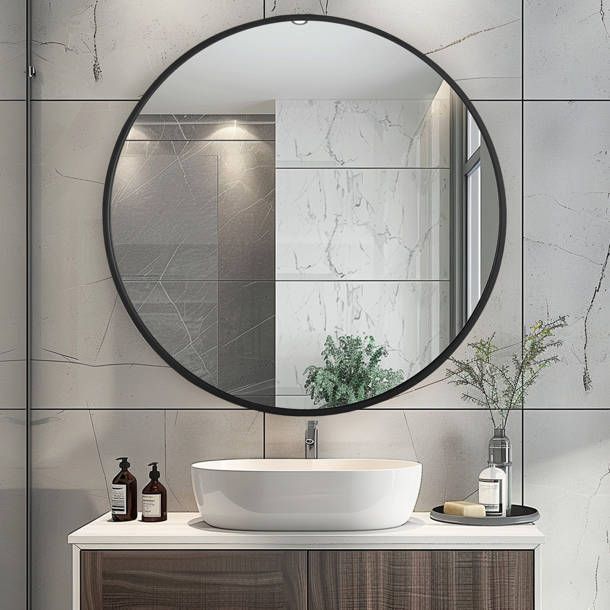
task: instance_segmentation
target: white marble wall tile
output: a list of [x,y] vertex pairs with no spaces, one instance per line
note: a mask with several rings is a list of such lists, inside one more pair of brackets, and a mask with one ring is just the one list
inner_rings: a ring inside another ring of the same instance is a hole
[[227,0],[222,2],[192,0],[169,4],[161,0],[132,0],[127,3],[116,0],[105,1],[64,0],[60,3],[50,3],[45,0],[34,0],[32,11],[34,44],[33,48],[37,74],[34,84],[34,97],[40,99],[108,99],[139,98],[158,75],[171,63],[190,48],[214,34],[242,23],[262,17],[262,0]]
[[[467,352],[467,343],[495,333],[498,345],[509,346],[519,344],[521,333],[521,165],[521,117],[520,102],[477,102],[476,107],[487,127],[497,151],[503,175],[507,201],[507,226],[506,245],[499,274],[492,294],[484,310],[465,340],[455,351],[455,356],[463,358]],[[410,390],[380,405],[394,407],[443,408],[471,407],[472,403],[466,403],[460,398],[461,390],[445,382],[446,366],[441,366],[438,370]]]
[[524,4],[524,78],[525,98],[533,99],[608,99],[610,95],[610,74],[608,70],[608,58],[610,31],[607,6],[604,0],[583,0],[576,2],[569,0],[527,0]]
[[26,497],[25,493],[26,477],[26,431],[24,410],[0,410],[0,462],[3,466],[0,470],[0,537],[0,586],[3,607],[18,610],[25,607],[26,581],[26,551],[25,547],[26,531]]
[[610,353],[610,202],[608,194],[610,179],[610,159],[608,155],[608,143],[610,139],[610,106],[604,102],[553,103],[533,102],[526,104],[525,115],[525,256],[524,295],[525,319],[527,323],[546,316],[568,315],[568,326],[560,335],[565,343],[561,352],[561,363],[545,373],[544,379],[531,394],[527,406],[568,408],[609,406],[610,380],[608,373],[608,360]]
[[363,22],[384,30],[402,39],[427,55],[447,72],[472,99],[519,99],[521,94],[521,1],[517,0],[491,3],[487,0],[473,0],[454,2],[443,0],[415,0],[407,2],[403,0],[266,0],[266,16],[295,13],[327,14]]
[[25,207],[25,108],[22,102],[0,101],[0,191],[2,195],[0,202],[0,242],[3,248],[3,254],[0,258],[0,280],[2,287],[0,295],[0,408],[25,408],[25,289],[26,285],[25,242],[26,228]]
[[[294,167],[449,167],[449,112],[448,89],[442,86],[437,97],[431,100],[276,100],[276,164],[277,168]],[[433,147],[422,143],[423,133],[433,142]]]
[[402,370],[406,379],[428,364],[448,344],[449,312],[449,282],[374,282],[352,282],[292,281],[276,283],[276,391],[278,395],[304,394],[303,373],[307,366],[321,363],[320,353],[327,335],[372,335],[378,343],[387,347],[389,354],[383,361],[385,367]]
[[327,279],[374,280],[449,279],[449,175],[449,170],[326,169],[322,170],[287,169],[276,171],[276,279]]
[[[355,457],[384,458],[415,460],[423,464],[422,486],[416,510],[428,510],[446,500],[476,498],[478,474],[486,464],[488,441],[493,432],[487,413],[478,410],[420,411],[387,410],[383,411],[362,410],[343,414],[326,416],[319,419],[319,458]],[[266,456],[271,458],[288,457],[302,457],[304,450],[304,435],[309,417],[268,416],[266,418]],[[514,446],[514,486],[516,502],[521,498],[521,467],[520,456],[521,426],[520,417],[514,417],[509,425],[508,435]]]
[[192,463],[205,460],[240,458],[259,458],[263,456],[263,413],[243,410],[229,411],[205,411],[167,410],[166,415],[166,447],[167,473],[166,480],[169,487],[168,502],[168,510],[181,511],[196,511],[197,507],[192,488],[190,467]]
[[105,173],[115,139],[133,104],[119,102],[43,102],[34,105],[34,135],[35,143],[33,177],[33,333],[34,365],[33,398],[35,406],[48,408],[97,407],[221,407],[229,404],[203,391],[184,379],[163,362],[141,336],[122,306],[109,271],[103,242],[102,225],[102,198]]
[[25,66],[26,14],[24,0],[4,0],[1,5],[2,15],[0,22],[0,64],[2,71],[2,77],[0,81],[0,100],[25,99]]
[[541,552],[541,588],[544,607],[554,610],[573,610],[577,608],[601,609],[610,607],[610,554],[608,534],[610,530],[610,411],[530,411],[525,413],[525,502],[538,508],[541,513],[540,527],[547,537]]

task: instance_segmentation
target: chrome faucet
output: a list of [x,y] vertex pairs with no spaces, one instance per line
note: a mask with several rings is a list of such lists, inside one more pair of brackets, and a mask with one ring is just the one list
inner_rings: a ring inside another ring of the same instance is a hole
[[318,459],[318,420],[309,420],[307,424],[307,429],[305,435],[305,459]]

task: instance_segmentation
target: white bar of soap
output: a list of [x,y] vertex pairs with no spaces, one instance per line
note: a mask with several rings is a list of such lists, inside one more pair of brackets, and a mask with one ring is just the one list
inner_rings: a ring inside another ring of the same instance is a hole
[[485,507],[481,504],[464,501],[450,501],[444,503],[444,514],[450,515],[472,517],[485,517],[486,515]]

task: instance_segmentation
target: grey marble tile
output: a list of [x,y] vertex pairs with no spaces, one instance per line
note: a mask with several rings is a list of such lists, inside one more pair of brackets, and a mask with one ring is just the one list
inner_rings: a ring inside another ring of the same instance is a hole
[[556,610],[572,610],[576,608],[602,609],[610,606],[610,559],[608,535],[610,528],[610,411],[530,411],[525,413],[525,502],[538,508],[541,513],[540,527],[547,538],[541,549],[541,587],[544,606]]
[[26,481],[26,431],[24,410],[0,410],[0,459],[2,466],[0,473],[0,512],[2,516],[0,523],[0,585],[2,593],[2,603],[5,607],[17,610],[25,607],[26,583],[26,495],[25,491]]
[[163,411],[34,411],[32,433],[33,501],[32,517],[33,547],[33,608],[60,610],[70,607],[71,587],[71,555],[67,540],[68,534],[109,509],[108,485],[118,471],[116,456],[128,455],[140,489],[147,480],[147,463],[159,459],[161,468],[165,472],[164,423]]
[[491,4],[485,0],[447,2],[443,0],[418,0],[407,2],[400,0],[267,0],[267,16],[295,13],[325,14],[351,19],[369,24],[393,34],[423,52],[445,70],[472,99],[519,99],[521,90],[521,1],[515,0]]
[[146,141],[167,140],[175,141],[182,140],[194,141],[241,140],[275,140],[275,115],[186,115],[146,114],[142,113],[136,120],[128,136],[128,140],[142,140]]
[[[488,129],[497,151],[502,171],[507,201],[507,224],[506,245],[498,277],[493,291],[485,308],[463,343],[455,351],[455,357],[464,358],[467,352],[467,343],[495,333],[497,344],[506,347],[519,344],[521,333],[521,236],[521,146],[520,138],[521,120],[520,102],[509,102],[490,101],[477,103],[476,107]],[[393,407],[448,408],[472,407],[460,398],[461,390],[445,382],[446,366],[442,365],[439,369],[408,391],[380,405]]]
[[610,341],[610,220],[608,214],[608,186],[610,179],[610,161],[607,151],[610,138],[610,105],[603,103],[552,103],[534,102],[526,104],[525,117],[526,133],[525,152],[525,248],[524,303],[526,324],[547,316],[568,315],[568,326],[559,334],[564,343],[560,353],[561,362],[545,372],[542,379],[530,394],[527,407],[609,407],[610,378],[607,373]]
[[6,100],[25,99],[25,76],[24,72],[26,49],[26,17],[25,6],[21,0],[6,0],[2,2],[2,19],[0,23],[0,64],[2,68],[2,78],[0,82],[0,100]]
[[208,280],[218,278],[218,157],[198,143],[164,141],[160,142],[127,142],[122,151],[116,171],[112,196],[111,222],[114,251],[121,276],[125,279],[163,279]]
[[608,71],[608,43],[610,39],[608,20],[608,8],[604,1],[588,0],[584,2],[572,2],[568,0],[527,0],[524,4],[524,85],[526,98],[551,99],[608,99],[610,95],[610,75]]
[[[416,509],[426,511],[446,500],[476,498],[478,474],[486,464],[488,441],[493,432],[487,415],[484,411],[471,410],[431,411],[364,410],[319,418],[319,458],[352,458],[360,457],[416,460],[423,464],[422,486]],[[303,457],[304,438],[308,417],[294,417],[266,415],[266,457]],[[520,452],[521,431],[520,418],[515,416],[509,426],[508,434],[514,446],[514,487],[516,500],[520,501],[521,471]]]
[[447,87],[442,87],[434,99],[418,100],[276,100],[276,165],[280,167],[449,167],[449,104]]
[[141,319],[156,340],[173,358],[198,377],[214,386],[218,385],[218,335],[219,331],[218,310],[218,282],[186,281],[153,281],[125,282],[126,290]]
[[276,278],[280,280],[300,279],[341,280],[445,280],[449,279],[449,177],[449,170],[370,169],[364,170],[340,169],[281,169],[276,171]]
[[132,107],[131,103],[52,102],[35,104],[33,129],[36,142],[33,170],[33,289],[34,309],[32,334],[34,343],[33,398],[35,406],[49,408],[95,407],[136,408],[171,406],[184,408],[233,406],[195,387],[167,366],[146,342],[130,320],[119,299],[109,272],[103,242],[101,206],[105,173],[115,140]]
[[262,453],[262,414],[245,411],[200,411],[92,410],[64,411],[38,410],[33,413],[32,441],[33,481],[33,574],[34,608],[60,610],[70,607],[71,585],[71,555],[66,540],[68,534],[109,509],[108,484],[118,471],[116,457],[127,454],[140,491],[148,479],[148,462],[159,461],[162,481],[168,489],[168,510],[196,510],[190,479],[190,464],[198,460],[238,457],[260,457]]
[[219,278],[235,280],[274,279],[274,248],[275,232],[274,219],[275,197],[275,148],[273,142],[243,142],[208,143],[206,149],[218,151],[219,165],[218,227],[219,249]]
[[372,335],[380,345],[386,346],[389,352],[383,367],[403,370],[405,380],[420,370],[442,351],[448,342],[449,292],[448,282],[410,282],[378,281],[362,282],[283,281],[276,283],[276,384],[279,395],[298,395],[304,393],[304,371],[309,365],[321,363],[320,353],[328,335]]
[[192,489],[190,467],[192,463],[205,460],[237,458],[254,458],[263,456],[263,414],[252,411],[183,411],[166,411],[167,484],[169,488],[168,499],[168,510],[197,511],[196,504]]
[[272,404],[275,393],[275,282],[237,281],[220,281],[219,289],[219,387],[225,391],[255,400],[255,396],[268,397],[264,404]]
[[[4,252],[0,260],[0,281],[3,288],[0,294],[0,389],[0,408],[12,409],[25,407],[25,361],[26,321],[25,317],[26,261],[25,151],[25,109],[22,102],[0,101],[0,191],[2,195],[1,207],[0,238]],[[0,53],[4,52],[0,43]]]
[[34,0],[32,9],[34,50],[38,75],[34,83],[34,97],[45,99],[109,99],[139,98],[156,77],[171,63],[190,48],[212,35],[241,23],[263,17],[261,0],[228,0],[224,2],[190,0],[172,6],[161,0],[136,0],[129,3],[76,0],[66,0],[59,4],[49,3],[43,0]]

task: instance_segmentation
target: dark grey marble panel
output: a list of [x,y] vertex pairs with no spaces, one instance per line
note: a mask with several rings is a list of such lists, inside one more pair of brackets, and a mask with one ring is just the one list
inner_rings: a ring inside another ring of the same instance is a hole
[[213,385],[218,384],[218,284],[214,281],[130,281],[125,283],[126,290],[141,318],[154,337],[164,348],[170,354],[186,368],[205,381]]
[[111,219],[113,242],[121,275],[125,279],[175,279],[204,280],[217,278],[218,237],[217,214],[217,159],[213,151],[208,151],[198,143],[180,142],[128,142],[123,149],[116,173],[113,191]]
[[239,395],[247,399],[270,405],[274,405],[275,381],[275,287],[273,281],[220,281],[219,286],[219,387],[228,392]]
[[217,151],[219,162],[218,218],[219,226],[219,279],[244,280],[264,279],[269,280],[274,279],[275,225],[275,147],[273,142],[223,142],[208,144],[208,150]]
[[275,140],[275,115],[195,115],[141,114],[134,124],[128,136],[128,140],[170,140],[177,141],[184,140],[193,141],[204,140],[220,141],[229,140]]

